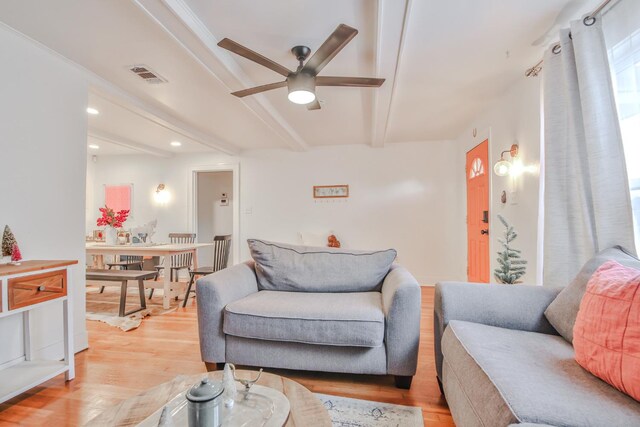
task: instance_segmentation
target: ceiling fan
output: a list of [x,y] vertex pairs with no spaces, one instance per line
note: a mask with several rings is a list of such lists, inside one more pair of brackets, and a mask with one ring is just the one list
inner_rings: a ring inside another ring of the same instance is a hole
[[315,93],[316,86],[374,87],[380,87],[386,79],[374,78],[352,77],[318,76],[320,72],[357,34],[358,30],[341,23],[306,63],[305,62],[311,52],[310,48],[306,46],[295,46],[290,50],[299,62],[296,71],[292,71],[285,67],[227,38],[220,41],[217,45],[223,48],[268,68],[286,77],[284,81],[258,86],[231,93],[239,98],[283,87],[288,87],[288,99],[292,102],[298,104],[306,104],[308,110],[317,110],[321,108]]

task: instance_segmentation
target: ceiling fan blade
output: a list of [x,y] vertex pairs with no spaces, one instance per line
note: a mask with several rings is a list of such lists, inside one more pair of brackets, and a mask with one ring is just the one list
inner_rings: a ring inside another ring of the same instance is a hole
[[321,109],[321,105],[317,97],[316,98],[312,103],[307,104],[307,109],[310,110],[319,110]]
[[217,45],[221,47],[270,69],[286,77],[292,72],[285,67],[263,56],[227,38],[223,38]]
[[287,81],[282,81],[284,82],[280,82],[263,85],[250,88],[230,93],[237,97],[244,97],[250,95],[256,94],[278,88],[287,86]]
[[379,78],[353,77],[345,77],[323,76],[316,76],[316,86],[336,86],[359,87],[380,87],[384,83],[385,79]]
[[316,75],[357,35],[358,31],[355,29],[344,24],[340,24],[307,62],[302,70]]

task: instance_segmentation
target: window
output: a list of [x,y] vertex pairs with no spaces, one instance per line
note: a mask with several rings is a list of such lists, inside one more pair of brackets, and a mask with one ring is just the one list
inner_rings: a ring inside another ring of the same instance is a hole
[[133,191],[133,184],[125,184],[121,185],[104,185],[105,197],[105,205],[117,212],[121,210],[127,210],[131,211],[131,203]]
[[635,240],[637,249],[640,254],[640,2],[633,0],[623,0],[607,12],[603,19],[604,23],[603,27],[607,44],[614,88],[624,147],[634,221]]
[[479,158],[475,158],[472,163],[470,173],[470,178],[474,178],[483,174],[484,174],[484,167],[481,159]]

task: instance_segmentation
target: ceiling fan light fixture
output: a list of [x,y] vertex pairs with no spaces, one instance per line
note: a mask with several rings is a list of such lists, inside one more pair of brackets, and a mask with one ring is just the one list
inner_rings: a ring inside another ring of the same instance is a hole
[[303,104],[308,104],[314,101],[316,97],[314,93],[306,90],[297,90],[295,91],[290,91],[288,95],[288,99],[292,102],[298,104],[305,105]]
[[292,102],[298,104],[308,104],[312,102],[316,99],[315,90],[315,77],[305,73],[299,73],[294,75],[289,76],[287,80],[288,90],[288,99]]

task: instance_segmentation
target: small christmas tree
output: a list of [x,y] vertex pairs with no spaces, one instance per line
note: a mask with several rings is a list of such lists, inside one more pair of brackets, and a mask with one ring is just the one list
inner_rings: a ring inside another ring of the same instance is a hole
[[11,257],[11,261],[14,262],[18,262],[22,260],[22,256],[19,248],[17,243],[16,242],[13,246]]
[[2,241],[2,255],[3,257],[12,255],[13,247],[17,242],[11,230],[7,224],[4,230]]
[[506,229],[504,239],[498,239],[504,250],[498,252],[498,256],[497,260],[500,265],[494,272],[494,276],[500,283],[509,284],[519,283],[518,281],[526,272],[526,267],[527,261],[521,258],[521,250],[513,249],[510,245],[518,236],[511,225],[500,215],[497,216]]

